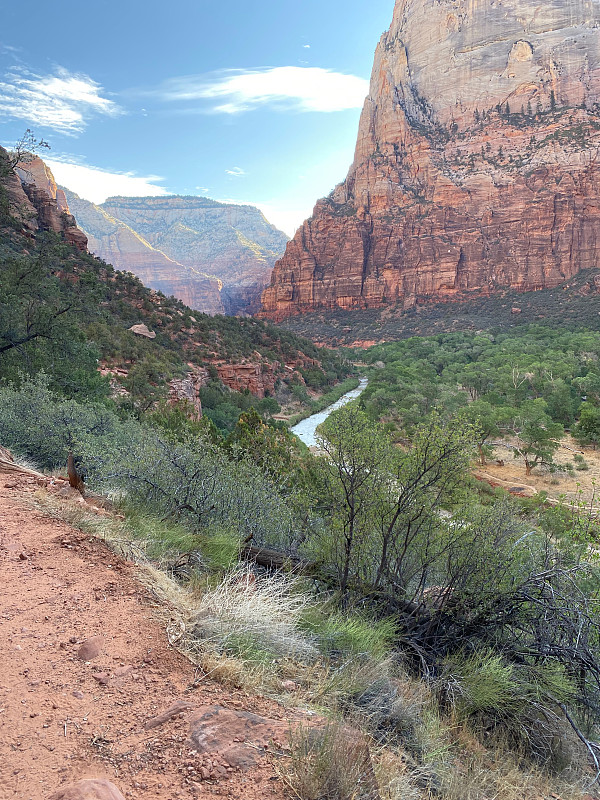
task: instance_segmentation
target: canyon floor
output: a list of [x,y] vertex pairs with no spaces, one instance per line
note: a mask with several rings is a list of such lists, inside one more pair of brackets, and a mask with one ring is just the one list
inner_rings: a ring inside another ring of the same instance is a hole
[[[493,458],[488,459],[486,465],[474,468],[475,476],[492,484],[508,490],[515,495],[529,497],[544,491],[551,501],[582,502],[588,507],[596,509],[600,506],[598,491],[600,484],[600,451],[588,447],[584,448],[568,435],[561,440],[561,444],[554,456],[554,462],[561,469],[554,472],[538,467],[527,477],[523,458],[514,458],[513,453],[508,447],[498,446],[494,448]],[[583,457],[587,469],[565,471],[569,466],[577,467],[574,458],[577,454]]]
[[[46,800],[82,778],[111,780],[128,800],[158,800],[220,796],[255,798],[283,798],[284,786],[264,752],[289,724],[286,709],[274,702],[214,683],[168,643],[164,615],[151,591],[138,580],[137,566],[116,556],[102,542],[34,509],[32,501],[41,490],[34,479],[0,475],[0,560],[2,580],[0,599],[0,799]],[[230,725],[215,723],[215,714],[228,717]],[[243,754],[237,760],[226,755],[232,747]]]

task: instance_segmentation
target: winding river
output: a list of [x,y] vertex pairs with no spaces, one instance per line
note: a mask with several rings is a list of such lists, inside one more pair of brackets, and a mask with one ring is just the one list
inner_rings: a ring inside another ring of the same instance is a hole
[[368,382],[367,378],[361,378],[358,387],[348,392],[341,397],[333,404],[322,411],[312,415],[297,424],[290,429],[303,443],[310,447],[316,446],[316,428],[334,411],[345,405],[359,396],[366,387]]

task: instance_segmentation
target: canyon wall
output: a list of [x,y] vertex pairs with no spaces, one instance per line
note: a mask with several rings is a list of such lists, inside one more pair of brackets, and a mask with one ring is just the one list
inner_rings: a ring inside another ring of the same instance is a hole
[[222,285],[219,280],[200,271],[184,265],[169,257],[162,251],[154,247],[132,228],[110,214],[102,207],[92,203],[65,189],[65,195],[72,211],[82,229],[87,233],[89,250],[118,269],[132,272],[151,288],[161,291],[167,296],[174,295],[190,307],[211,315],[226,313],[221,296]]
[[270,285],[262,294],[263,316],[276,320],[314,309],[364,309],[393,303],[408,308],[418,303],[488,293],[505,286],[525,290],[554,286],[583,269],[600,266],[600,12],[598,0],[547,0],[543,5],[529,0],[397,0],[391,26],[377,45],[369,93],[361,115],[354,161],[345,181],[316,204],[312,217],[303,224],[274,268]]
[[[222,308],[227,314],[254,313],[259,309],[261,292],[268,283],[274,263],[284,251],[288,237],[268,222],[260,211],[254,206],[228,204],[201,197],[170,196],[166,197],[110,197],[99,208],[113,219],[125,225],[149,246],[185,268],[209,276],[218,283]],[[114,244],[100,232],[89,230],[82,224],[87,233],[94,235],[93,252],[109,261],[108,251]],[[173,290],[172,293],[194,308],[205,310]],[[127,267],[136,272],[134,265]]]

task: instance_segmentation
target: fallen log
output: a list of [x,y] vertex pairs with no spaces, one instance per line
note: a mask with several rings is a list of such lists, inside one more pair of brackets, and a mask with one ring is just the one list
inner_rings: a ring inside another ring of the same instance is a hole
[[18,464],[16,463],[12,454],[9,450],[1,446],[0,447],[0,473],[16,474],[20,474],[38,478],[44,479],[47,477],[36,471]]
[[290,569],[301,572],[310,572],[315,568],[315,564],[299,557],[289,555],[269,548],[246,545],[241,549],[241,557],[254,562],[260,566],[275,569]]

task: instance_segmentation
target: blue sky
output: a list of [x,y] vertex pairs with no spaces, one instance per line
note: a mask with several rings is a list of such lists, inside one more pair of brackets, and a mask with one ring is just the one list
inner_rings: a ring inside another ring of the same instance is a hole
[[0,143],[11,146],[28,126],[52,145],[44,155],[61,183],[97,203],[109,194],[194,194],[259,205],[271,221],[290,234],[309,215],[316,200],[344,178],[352,158],[360,109],[366,90],[376,43],[391,21],[394,0],[320,0],[264,0],[260,2],[185,0],[105,0],[101,3],[43,2],[28,2],[26,15],[14,4],[3,10],[4,25],[0,33]]

